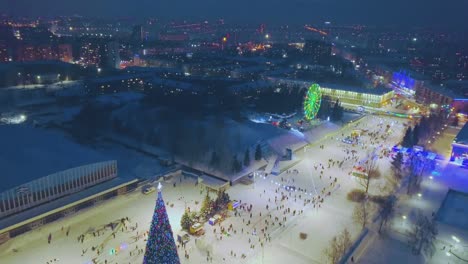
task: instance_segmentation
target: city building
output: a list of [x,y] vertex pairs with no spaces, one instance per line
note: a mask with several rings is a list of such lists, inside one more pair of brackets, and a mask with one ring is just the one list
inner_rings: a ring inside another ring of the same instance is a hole
[[1,200],[0,205],[0,218],[14,214],[23,211],[41,204],[47,203],[56,199],[76,192],[89,187],[114,178],[117,176],[117,165],[115,161],[106,161],[86,165],[66,170],[51,174],[4,191],[0,193]]
[[145,40],[145,33],[142,25],[135,25],[132,30],[131,39],[135,41],[140,42],[144,40]]
[[[336,84],[326,83],[319,83],[322,95],[327,97],[334,101],[339,100],[345,108],[350,108],[355,109],[360,106],[364,106],[376,108],[380,108],[389,102],[393,98],[395,94],[392,89],[380,87],[374,88],[365,88],[356,86]],[[299,88],[307,88],[315,82],[292,79],[268,77],[267,80],[274,84],[280,85],[295,86]]]
[[468,159],[468,121],[459,132],[452,142],[452,146],[451,161],[462,164],[463,160]]
[[151,73],[138,73],[136,74],[131,74],[119,75],[104,77],[89,79],[84,82],[85,90],[87,94],[102,94],[122,92],[131,91],[144,91],[145,87],[146,81],[150,80],[154,75]]
[[416,102],[426,105],[433,109],[442,107],[446,107],[452,105],[453,101],[457,96],[455,93],[441,86],[436,86],[423,81],[421,81],[415,87],[415,96]]
[[100,39],[87,39],[82,42],[80,50],[80,64],[87,66],[105,67],[114,68],[119,68],[120,64],[119,43],[115,41],[106,40]]
[[10,50],[6,42],[7,41],[4,41],[0,40],[0,63],[4,63],[12,61],[11,51]]
[[331,57],[331,48],[332,48],[331,44],[323,41],[317,40],[308,40],[305,44],[303,50],[303,51],[305,58],[311,60],[312,63],[322,65],[327,65],[330,63]]
[[[42,44],[35,44],[21,43],[16,49],[16,61],[37,61],[56,60],[60,60],[66,62],[73,62],[72,46],[69,44],[61,44],[57,45],[48,43]],[[1,50],[1,43],[0,48]]]
[[70,63],[73,62],[73,52],[72,45],[70,44],[61,44],[59,45],[58,46],[58,57],[61,61]]
[[20,45],[17,49],[17,61],[31,61],[38,60],[37,56],[36,49],[33,45],[27,45],[23,44],[25,45]]
[[333,84],[320,84],[321,88],[322,96],[326,96],[333,100],[339,100],[343,104],[348,104],[358,106],[364,106],[376,108],[380,108],[390,101],[394,96],[394,91],[390,89],[386,88],[365,88],[354,86],[341,85]]
[[[59,133],[35,128],[24,125],[0,126],[0,143],[3,149],[0,159],[0,163],[4,177],[0,186],[0,244],[6,242],[11,238],[78,211],[120,194],[136,188],[137,179],[123,179],[118,177],[117,162],[113,160],[109,160],[93,150],[86,148],[71,141]],[[44,150],[47,149],[47,155],[37,155]],[[10,140],[15,137],[21,138],[21,140]]]

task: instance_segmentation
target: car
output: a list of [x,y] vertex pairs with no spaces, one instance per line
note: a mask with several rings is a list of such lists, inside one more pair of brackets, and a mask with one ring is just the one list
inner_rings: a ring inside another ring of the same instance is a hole
[[144,187],[143,190],[143,194],[149,194],[155,191],[157,189],[153,186],[146,186],[148,187]]

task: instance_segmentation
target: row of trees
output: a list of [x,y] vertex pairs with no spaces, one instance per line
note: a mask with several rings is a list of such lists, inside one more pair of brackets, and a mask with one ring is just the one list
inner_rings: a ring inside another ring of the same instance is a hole
[[296,85],[287,86],[288,85],[273,85],[270,87],[262,88],[260,96],[255,89],[250,92],[247,92],[246,97],[250,95],[252,102],[255,106],[255,110],[261,112],[280,113],[291,113],[300,110],[301,107],[304,100],[306,89],[300,87]]
[[[418,191],[422,178],[423,173],[428,166],[435,161],[426,160],[424,156],[414,153],[407,157],[407,162],[404,162],[404,156],[402,153],[398,152],[394,157],[391,163],[395,178],[399,184],[405,177],[407,180],[406,193],[410,195]],[[435,242],[438,231],[434,216],[430,218],[426,216],[419,210],[416,212],[415,222],[412,229],[408,234],[409,238],[409,244],[413,253],[419,255],[423,249],[428,256],[433,256],[435,250]],[[421,119],[420,123],[412,131],[409,127],[404,137],[403,142],[407,142],[411,140],[411,133],[413,133],[413,139],[412,144],[417,144],[417,137],[431,135],[428,131],[422,133],[421,128],[428,129],[427,123],[436,122],[437,118],[433,117],[432,121],[426,121],[426,119]],[[409,143],[406,147],[412,147]],[[438,126],[441,127],[442,123]]]
[[201,205],[200,211],[198,214],[194,211],[190,212],[186,209],[181,219],[181,226],[184,230],[188,231],[193,224],[202,219],[207,219],[226,207],[230,200],[229,196],[226,192],[222,191],[217,193],[216,199],[212,199],[209,195],[208,191]]
[[338,99],[334,102],[327,96],[323,96],[321,101],[321,105],[319,110],[317,114],[317,117],[321,119],[326,119],[330,118],[331,121],[342,121],[344,113],[344,109],[341,105],[340,101]]
[[[232,172],[236,172],[236,173],[241,171],[243,167],[247,167],[250,166],[251,161],[251,157],[249,149],[246,149],[244,156],[243,163],[239,160],[237,155],[233,155],[232,166]],[[257,161],[261,160],[263,156],[262,150],[260,145],[258,144],[255,151],[254,158]],[[214,150],[210,161],[210,165],[213,166],[219,164],[220,158]]]
[[431,139],[435,133],[436,133],[448,122],[447,115],[443,112],[436,114],[432,114],[428,117],[422,116],[418,123],[413,127],[408,127],[402,140],[401,146],[408,148],[411,148],[416,145],[420,144],[425,145],[424,143]]

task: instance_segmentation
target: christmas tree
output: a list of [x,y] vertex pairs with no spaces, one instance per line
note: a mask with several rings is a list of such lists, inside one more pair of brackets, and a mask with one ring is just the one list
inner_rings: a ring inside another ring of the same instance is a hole
[[158,196],[148,238],[143,264],[173,264],[180,263],[172,231],[161,192],[161,185],[159,182],[158,191]]

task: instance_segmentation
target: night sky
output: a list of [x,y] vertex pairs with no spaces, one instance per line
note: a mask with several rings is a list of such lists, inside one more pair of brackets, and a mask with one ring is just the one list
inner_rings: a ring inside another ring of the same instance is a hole
[[12,15],[52,16],[77,14],[87,16],[112,17],[158,17],[166,19],[195,18],[204,18],[209,19],[224,18],[229,22],[256,23],[260,22],[282,24],[317,23],[327,20],[340,23],[363,23],[373,25],[390,25],[445,26],[468,27],[466,21],[464,12],[468,11],[468,0],[328,0],[75,0],[0,0],[0,12],[5,12]]

